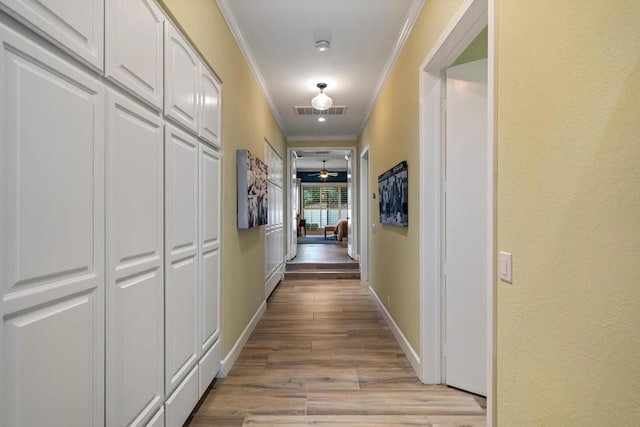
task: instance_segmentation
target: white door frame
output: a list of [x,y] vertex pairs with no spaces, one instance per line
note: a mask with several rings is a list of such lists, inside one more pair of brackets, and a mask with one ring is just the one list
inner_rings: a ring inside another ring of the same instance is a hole
[[[287,147],[287,175],[290,179],[292,173],[289,159],[291,158],[292,151],[301,150],[319,151],[322,150],[349,150],[352,161],[352,171],[351,190],[353,201],[358,200],[358,180],[356,179],[357,167],[357,162],[353,161],[357,158],[357,147],[353,146],[341,146],[337,147],[331,146],[315,146],[311,147],[303,146],[293,146],[291,147]],[[352,211],[350,215],[351,220],[353,245],[358,241],[358,215],[356,215],[355,209],[352,205]],[[291,229],[293,222],[290,217],[292,209],[291,202],[291,190],[290,185],[287,185],[287,233],[292,233]],[[289,255],[291,243],[289,239],[287,239],[287,255]]]
[[293,173],[291,159],[294,154],[292,149],[287,149],[286,169],[287,171],[286,178],[283,183],[286,187],[286,195],[284,196],[287,200],[286,207],[287,207],[286,214],[284,219],[287,225],[284,231],[287,237],[285,242],[287,242],[285,251],[286,261],[294,259],[297,254],[297,240],[294,242],[294,234],[297,239],[297,218],[291,218],[294,207],[292,204],[292,192],[297,191],[297,187],[292,185],[292,181],[298,177],[292,177]]
[[449,67],[475,38],[484,27],[488,25],[488,119],[487,141],[488,145],[487,172],[488,194],[487,237],[487,318],[487,426],[494,425],[494,399],[495,345],[494,341],[495,319],[494,307],[495,289],[495,223],[494,200],[495,189],[494,170],[494,92],[495,88],[494,77],[495,55],[494,45],[495,33],[495,0],[465,0],[442,33],[419,68],[420,90],[420,139],[419,150],[420,172],[419,208],[421,213],[420,246],[420,348],[421,379],[424,383],[439,384],[442,378],[441,362],[442,346],[441,340],[442,320],[441,303],[442,299],[441,284],[441,184],[442,124],[441,103],[444,81],[441,73]]
[[360,156],[360,243],[359,249],[360,259],[361,281],[368,281],[369,247],[369,229],[370,225],[369,210],[369,150],[368,144],[362,152]]

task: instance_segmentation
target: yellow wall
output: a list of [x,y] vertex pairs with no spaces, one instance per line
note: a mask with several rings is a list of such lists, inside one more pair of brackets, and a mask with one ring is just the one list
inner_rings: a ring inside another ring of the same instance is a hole
[[366,146],[370,147],[369,165],[370,171],[369,188],[377,193],[377,176],[405,159],[408,163],[409,179],[409,228],[379,224],[378,195],[374,201],[369,197],[371,218],[377,229],[375,234],[369,233],[370,249],[370,283],[415,351],[419,353],[419,221],[418,201],[419,169],[419,67],[440,34],[460,5],[462,0],[431,0],[426,2],[420,15],[360,137],[359,152]]
[[497,321],[497,414],[499,426],[636,426],[640,420],[640,5],[637,0],[541,1],[498,0],[497,29],[497,76],[498,248],[513,253],[513,284],[498,282]]
[[164,6],[174,17],[218,76],[222,81],[222,140],[223,150],[222,173],[222,245],[221,253],[222,275],[221,303],[222,316],[222,353],[224,358],[264,300],[265,264],[265,246],[264,227],[241,231],[236,228],[236,178],[235,149],[248,149],[264,160],[264,143],[266,137],[282,157],[286,158],[284,138],[264,99],[262,94],[215,1],[211,0],[161,0]]

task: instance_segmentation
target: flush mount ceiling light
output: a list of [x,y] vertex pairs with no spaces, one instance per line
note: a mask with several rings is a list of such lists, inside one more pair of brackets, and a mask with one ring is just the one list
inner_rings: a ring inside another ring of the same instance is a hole
[[315,43],[315,47],[317,51],[321,52],[325,52],[329,50],[330,49],[330,45],[329,41],[325,40],[320,40]]
[[318,83],[317,86],[320,90],[320,93],[311,100],[311,104],[314,109],[321,111],[326,110],[331,107],[333,103],[332,99],[325,94],[323,90],[327,87],[327,83]]

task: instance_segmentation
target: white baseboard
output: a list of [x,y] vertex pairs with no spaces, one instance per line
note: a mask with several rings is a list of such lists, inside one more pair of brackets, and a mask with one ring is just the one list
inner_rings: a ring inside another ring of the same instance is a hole
[[266,301],[263,302],[247,325],[229,353],[221,360],[221,368],[217,375],[218,378],[223,378],[227,376],[237,359],[260,319],[266,310]]
[[381,301],[372,287],[370,285],[369,291],[376,305],[382,314],[386,322],[410,363],[419,379],[421,376],[420,358],[414,350],[389,313]]

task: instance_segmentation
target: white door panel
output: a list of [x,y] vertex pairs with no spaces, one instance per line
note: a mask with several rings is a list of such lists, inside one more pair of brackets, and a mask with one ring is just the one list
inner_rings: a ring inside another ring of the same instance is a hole
[[200,61],[195,52],[173,25],[167,22],[165,34],[165,86],[164,113],[193,132],[198,132],[198,96],[200,83]]
[[220,263],[220,253],[219,249],[214,249],[201,255],[201,267],[202,271],[201,280],[201,301],[202,323],[201,352],[206,351],[219,336],[219,310],[218,303],[219,299]]
[[166,415],[166,427],[182,427],[198,401],[199,395],[199,383],[198,366],[191,370],[185,379],[171,396],[167,399],[165,407]]
[[[104,92],[100,82],[43,49],[39,44],[0,24],[0,228],[2,232],[0,243],[0,364],[0,425],[15,426],[42,425],[89,426],[102,424],[104,404]],[[65,384],[65,393],[42,393],[42,384]]]
[[446,382],[451,385],[486,396],[486,348],[487,230],[488,194],[487,169],[487,61],[483,60],[448,68],[447,74],[446,154],[445,239],[446,275],[445,298],[446,302],[445,313]]
[[107,425],[117,426],[122,425],[141,425],[152,416],[162,403],[164,398],[163,369],[163,309],[157,302],[163,300],[162,285],[162,270],[158,269],[147,272],[117,281],[110,290],[111,298],[109,325],[110,329],[108,345],[107,410]]
[[146,425],[145,427],[164,427],[165,425],[165,414],[164,407],[162,407]]
[[[70,296],[66,299],[7,316],[3,319],[4,335],[3,349],[5,361],[3,368],[4,383],[3,426],[41,426],[48,425],[81,426],[101,425],[101,421],[97,416],[95,409],[102,397],[102,393],[95,385],[101,370],[95,370],[102,361],[102,343],[96,335],[96,326],[102,325],[102,311],[97,305],[101,304],[101,299],[94,288],[87,293]],[[54,393],[43,393],[43,385],[63,385],[64,390]]]
[[0,8],[4,9],[30,27],[51,41],[98,70],[103,70],[104,13],[104,0],[3,0],[0,4]]
[[159,110],[163,109],[163,39],[164,15],[153,0],[107,0],[105,14],[106,29],[105,52],[105,75],[118,83]]
[[197,279],[196,256],[191,256],[171,264],[167,271],[166,296],[167,303],[166,308],[166,390],[167,394],[173,390],[196,363],[198,354],[197,289]]
[[113,91],[109,91],[108,138],[108,163],[107,228],[109,232],[107,238],[108,263],[107,280],[107,352],[109,363],[107,369],[107,425],[142,425],[151,418],[164,401],[164,308],[163,245],[164,225],[163,150],[164,132],[162,120],[137,103]]
[[219,335],[220,261],[220,180],[221,173],[220,166],[220,154],[204,144],[200,144],[200,241],[199,246],[201,272],[200,277],[200,351],[201,355],[212,345]]
[[221,161],[219,153],[205,146],[201,145],[200,177],[201,193],[201,245],[206,249],[211,249],[220,245],[220,201],[221,193],[220,191]]
[[199,136],[216,147],[220,147],[220,135],[221,99],[220,88],[215,78],[205,65],[201,63],[200,84],[200,109],[201,115],[199,123]]
[[198,321],[199,317],[198,298],[198,181],[198,150],[199,144],[195,138],[170,125],[166,125],[165,148],[165,237],[166,276],[165,289],[166,303],[165,308],[166,368],[165,373],[166,395],[172,392],[197,362],[199,336]]

